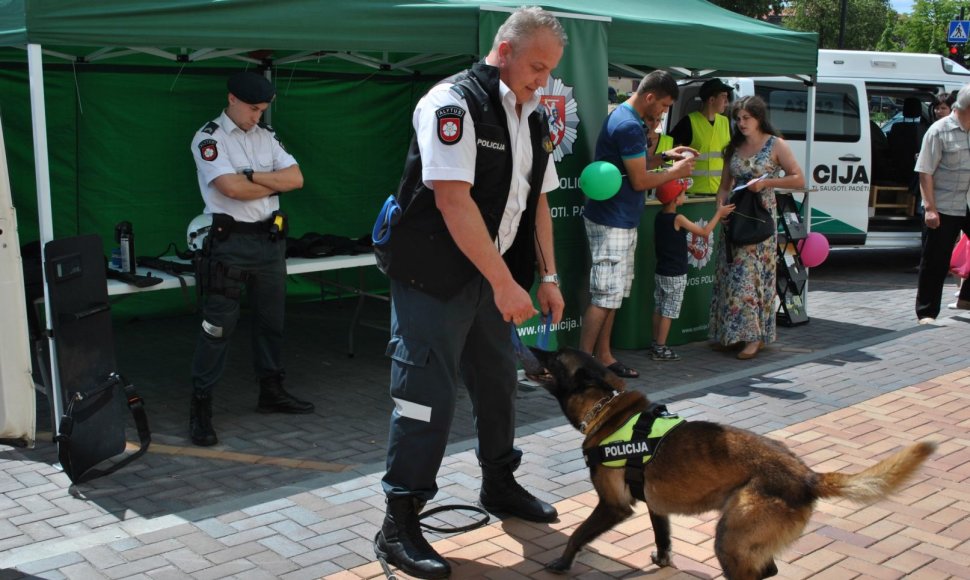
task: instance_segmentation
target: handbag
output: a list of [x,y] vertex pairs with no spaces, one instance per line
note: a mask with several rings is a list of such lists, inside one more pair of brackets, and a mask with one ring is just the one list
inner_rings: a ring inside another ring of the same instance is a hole
[[955,275],[961,278],[966,278],[970,277],[970,239],[965,234],[961,234],[961,237],[955,246],[951,255],[950,266],[950,271]]
[[735,205],[735,209],[731,216],[730,222],[727,228],[727,238],[733,245],[750,245],[759,243],[774,235],[777,229],[773,216],[760,202],[760,194],[747,188],[743,188],[732,195],[730,203]]

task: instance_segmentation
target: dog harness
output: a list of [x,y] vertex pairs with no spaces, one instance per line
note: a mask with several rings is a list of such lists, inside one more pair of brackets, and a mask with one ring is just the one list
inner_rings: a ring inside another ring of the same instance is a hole
[[652,404],[646,411],[634,415],[616,431],[602,440],[597,446],[583,451],[587,466],[600,465],[611,468],[625,468],[625,481],[630,486],[632,495],[639,500],[644,501],[643,486],[643,466],[652,459],[663,440],[670,432],[686,420],[669,413],[664,405]]

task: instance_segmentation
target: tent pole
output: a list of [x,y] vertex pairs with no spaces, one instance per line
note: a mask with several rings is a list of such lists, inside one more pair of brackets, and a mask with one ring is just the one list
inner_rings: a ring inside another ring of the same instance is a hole
[[[803,168],[806,192],[804,198],[802,210],[804,214],[808,233],[812,230],[810,192],[813,188],[812,177],[813,173],[812,158],[812,152],[814,145],[815,116],[817,77],[813,75],[808,84],[807,99],[805,164]],[[806,312],[808,308],[808,288],[810,280],[806,279],[801,298]]]
[[[272,114],[273,102],[267,108],[263,115],[263,121],[267,124],[272,125]],[[264,76],[270,83],[274,83],[273,74],[271,68],[267,67],[264,71]]]
[[28,44],[27,48],[34,151],[38,214],[43,276],[46,326],[49,345],[51,371],[50,402],[53,412],[54,422],[51,433],[56,437],[62,412],[61,388],[58,370],[56,346],[52,334],[52,315],[49,291],[46,274],[46,260],[44,249],[47,243],[53,240],[52,211],[48,153],[42,53],[42,47],[38,44]]

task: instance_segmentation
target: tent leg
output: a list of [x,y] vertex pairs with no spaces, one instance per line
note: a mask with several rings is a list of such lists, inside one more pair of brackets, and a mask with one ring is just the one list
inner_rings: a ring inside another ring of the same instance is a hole
[[[46,260],[44,256],[46,244],[54,239],[53,229],[46,118],[42,48],[40,44],[28,44],[27,49],[35,166],[38,214],[42,262],[46,272]],[[63,413],[61,387],[58,371],[56,347],[53,338],[48,338],[50,351],[51,405],[55,422],[51,427],[54,437],[58,434],[58,422]],[[47,336],[51,337],[51,305],[47,278],[44,274],[44,289]]]

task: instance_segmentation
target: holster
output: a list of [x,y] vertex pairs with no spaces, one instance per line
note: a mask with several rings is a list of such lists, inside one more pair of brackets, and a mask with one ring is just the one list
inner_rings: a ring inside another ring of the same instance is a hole
[[[240,300],[243,286],[250,279],[250,273],[236,266],[229,266],[220,261],[211,259],[211,245],[227,238],[228,234],[222,237],[213,238],[207,237],[203,244],[202,251],[197,253],[193,260],[196,267],[196,278],[200,296],[210,293],[223,295],[232,300]],[[240,282],[236,285],[229,283],[229,281]],[[212,229],[215,230],[215,218]]]

